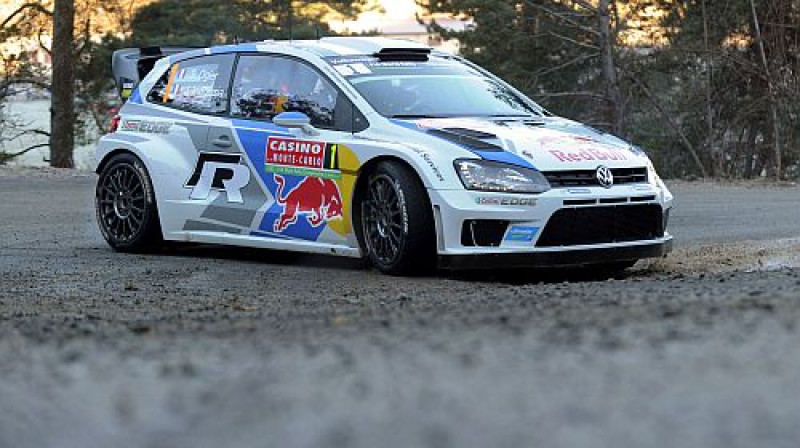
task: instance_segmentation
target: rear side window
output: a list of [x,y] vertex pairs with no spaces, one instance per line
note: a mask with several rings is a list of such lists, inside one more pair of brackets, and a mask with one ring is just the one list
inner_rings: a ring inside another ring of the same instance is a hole
[[309,117],[313,126],[325,129],[351,131],[354,126],[354,108],[351,102],[334,87],[321,73],[308,65],[294,59],[264,55],[242,55],[238,62],[233,84],[230,113],[232,117],[265,120],[270,120],[279,113],[292,111],[305,113]]
[[163,105],[187,111],[205,114],[223,114],[227,112],[228,100],[228,91],[234,54],[224,54],[199,57],[178,62],[172,65],[168,71],[158,80],[147,96],[149,102]]

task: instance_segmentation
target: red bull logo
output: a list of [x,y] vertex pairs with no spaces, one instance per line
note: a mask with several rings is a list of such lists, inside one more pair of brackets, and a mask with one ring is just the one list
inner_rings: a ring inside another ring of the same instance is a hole
[[597,161],[620,160],[628,160],[624,152],[614,149],[602,149],[588,148],[572,151],[550,150],[549,152],[560,162],[568,162]]
[[333,180],[313,177],[306,177],[284,196],[285,180],[281,175],[275,174],[274,179],[278,185],[275,196],[278,203],[283,207],[283,211],[274,225],[274,232],[281,232],[289,226],[297,222],[300,215],[304,215],[311,226],[316,227],[330,220],[343,218],[343,212],[341,196],[338,185]]

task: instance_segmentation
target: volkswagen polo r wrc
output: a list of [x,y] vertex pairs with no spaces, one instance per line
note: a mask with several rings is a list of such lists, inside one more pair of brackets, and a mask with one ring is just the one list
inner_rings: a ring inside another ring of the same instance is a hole
[[549,113],[503,80],[464,59],[411,42],[376,38],[335,37],[309,41],[270,41],[204,48],[152,47],[117,51],[113,56],[113,70],[124,105],[96,149],[96,214],[103,236],[114,249],[125,252],[152,250],[167,241],[213,243],[367,258],[378,270],[395,275],[436,269],[591,265],[622,270],[641,258],[662,256],[672,248],[666,227],[673,198],[642,150],[613,136]]

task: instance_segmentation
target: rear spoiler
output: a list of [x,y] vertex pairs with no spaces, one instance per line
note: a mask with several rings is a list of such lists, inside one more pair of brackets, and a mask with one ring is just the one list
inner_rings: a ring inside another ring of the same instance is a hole
[[155,46],[154,47],[132,48],[121,49],[114,52],[112,56],[112,72],[116,83],[117,91],[124,102],[131,96],[134,89],[145,76],[151,71],[158,60],[171,55],[196,49],[201,47]]

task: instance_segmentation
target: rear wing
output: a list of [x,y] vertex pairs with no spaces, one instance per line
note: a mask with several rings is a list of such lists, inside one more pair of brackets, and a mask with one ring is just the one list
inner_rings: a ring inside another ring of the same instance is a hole
[[115,51],[112,56],[112,72],[116,83],[117,91],[124,102],[131,96],[134,89],[145,76],[151,71],[158,60],[171,55],[200,48],[200,47],[157,46],[153,47],[133,48],[128,48]]

